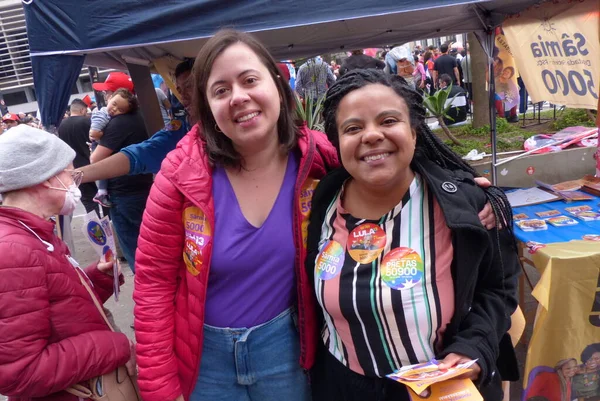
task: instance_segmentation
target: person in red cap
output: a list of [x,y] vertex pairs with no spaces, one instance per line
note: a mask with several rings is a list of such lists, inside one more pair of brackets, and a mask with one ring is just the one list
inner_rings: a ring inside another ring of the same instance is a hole
[[17,114],[11,113],[6,113],[2,118],[2,122],[5,126],[6,128],[5,130],[18,126],[20,122],[20,120]]
[[115,91],[120,88],[124,88],[130,91],[130,92],[134,92],[134,86],[132,80],[130,76],[122,72],[111,72],[107,77],[104,83],[95,83],[92,85],[94,90],[98,91],[103,92],[104,98],[107,103],[110,99]]
[[[133,84],[129,76],[123,73],[110,73],[104,83],[97,83],[93,85],[94,89],[104,92],[104,97],[109,101],[106,110],[108,118],[102,129],[103,133],[90,157],[90,162],[93,164],[105,159],[114,153],[130,145],[142,142],[149,138],[143,119],[142,114],[133,107]],[[133,177],[127,176],[109,179],[106,191],[108,196],[104,203],[110,201],[110,207],[109,214],[114,226],[121,248],[130,268],[134,271],[135,254],[141,221],[147,198],[153,182],[152,173]],[[102,111],[92,114],[91,128],[95,128],[95,121]]]

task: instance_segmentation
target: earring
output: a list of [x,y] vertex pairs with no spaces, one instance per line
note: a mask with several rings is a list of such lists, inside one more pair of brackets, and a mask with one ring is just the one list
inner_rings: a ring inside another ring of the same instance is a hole
[[215,131],[220,132],[218,133],[222,133],[221,129],[219,128],[217,124],[215,124]]

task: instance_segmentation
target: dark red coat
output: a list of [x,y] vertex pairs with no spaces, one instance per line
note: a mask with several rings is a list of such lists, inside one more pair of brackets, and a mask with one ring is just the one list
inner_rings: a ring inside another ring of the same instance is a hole
[[[172,401],[182,393],[187,400],[197,380],[202,349],[205,298],[212,248],[212,231],[214,227],[214,206],[212,194],[212,170],[202,144],[197,124],[179,143],[164,161],[148,199],[138,241],[134,298],[137,357],[139,372],[138,381],[142,398],[146,401]],[[328,170],[338,166],[336,150],[322,133],[303,128],[299,143],[300,163],[295,187],[294,230],[296,249],[296,270],[298,287],[299,323],[301,342],[301,365],[307,369],[311,367],[315,357],[318,331],[313,291],[304,268],[306,253],[306,234],[313,190]],[[184,227],[186,216],[193,215],[202,221],[207,239],[194,265],[184,262]]]
[[[124,334],[111,332],[80,280],[79,275],[67,258],[68,248],[54,233],[54,223],[17,208],[0,207],[0,393],[8,396],[11,401],[43,400],[48,401],[77,401],[76,397],[62,391],[74,384],[105,373],[125,364],[130,356],[129,340]],[[95,263],[84,270],[102,304],[113,292],[113,278],[97,270]],[[43,244],[42,240],[52,245]]]

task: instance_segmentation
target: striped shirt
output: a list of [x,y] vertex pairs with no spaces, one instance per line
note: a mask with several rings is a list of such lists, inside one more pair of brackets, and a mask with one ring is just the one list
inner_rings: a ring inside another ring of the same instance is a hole
[[453,252],[451,234],[439,205],[419,176],[416,176],[400,203],[380,219],[373,221],[357,219],[344,210],[341,203],[343,188],[328,208],[322,227],[319,253],[316,259],[314,275],[317,298],[324,312],[325,323],[321,337],[332,355],[354,372],[371,377],[382,377],[406,365],[428,361],[441,349],[443,333],[454,312],[454,292],[451,268]]

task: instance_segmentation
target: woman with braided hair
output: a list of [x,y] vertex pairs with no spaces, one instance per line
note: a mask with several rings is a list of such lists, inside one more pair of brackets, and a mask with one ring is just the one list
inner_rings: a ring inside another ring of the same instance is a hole
[[[308,239],[307,271],[316,292],[322,332],[311,382],[314,400],[352,401],[357,400],[409,400],[405,386],[384,377],[402,367],[436,358],[444,370],[469,359],[478,359],[471,371],[463,376],[475,382],[486,401],[502,400],[501,378],[518,371],[509,335],[510,317],[517,306],[516,290],[519,265],[512,231],[512,213],[506,197],[499,189],[492,187],[485,192],[474,183],[475,172],[437,138],[428,128],[420,95],[408,87],[402,78],[373,70],[360,70],[344,75],[329,89],[324,105],[325,129],[327,136],[337,149],[342,166],[322,179],[313,196]],[[488,200],[504,229],[485,230],[476,215]]]

